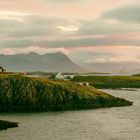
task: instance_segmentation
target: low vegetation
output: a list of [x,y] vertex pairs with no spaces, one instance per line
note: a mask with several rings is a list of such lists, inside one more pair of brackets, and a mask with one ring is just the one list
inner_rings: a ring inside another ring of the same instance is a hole
[[108,107],[123,106],[132,105],[132,102],[130,102],[126,100],[121,98],[117,98],[100,91],[96,90],[95,88],[83,86],[76,84],[73,82],[56,81],[52,81],[41,78],[31,78],[19,75],[0,75],[0,112],[5,112],[12,111],[16,112],[41,111],[47,111],[62,110],[83,109],[91,109],[95,108]]
[[74,77],[73,81],[78,82],[89,82],[90,85],[95,87],[96,88],[140,88],[140,77],[134,76],[77,76],[75,77]]
[[18,123],[16,122],[12,122],[0,120],[0,130],[5,130],[9,128],[11,128],[18,127]]
[[134,76],[140,76],[140,74],[133,74],[135,75],[131,75]]

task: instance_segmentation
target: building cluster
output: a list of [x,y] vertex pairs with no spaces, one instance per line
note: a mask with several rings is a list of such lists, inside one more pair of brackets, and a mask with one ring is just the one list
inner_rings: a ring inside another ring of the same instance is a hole
[[[81,75],[77,73],[60,73],[54,72],[53,74],[53,72],[42,74],[37,73],[39,74],[33,74],[25,72],[23,73],[25,76],[32,77],[42,77],[54,80],[63,80],[67,81],[72,79],[76,76]],[[82,86],[89,86],[89,83],[87,82],[79,82],[78,84]],[[6,71],[1,65],[0,67],[0,74],[2,74],[6,72]]]

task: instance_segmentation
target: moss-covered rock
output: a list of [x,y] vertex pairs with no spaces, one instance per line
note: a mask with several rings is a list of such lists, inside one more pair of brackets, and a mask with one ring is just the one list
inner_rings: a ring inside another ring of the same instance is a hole
[[18,127],[18,123],[16,122],[12,122],[0,120],[0,130],[5,130],[9,128],[11,128]]

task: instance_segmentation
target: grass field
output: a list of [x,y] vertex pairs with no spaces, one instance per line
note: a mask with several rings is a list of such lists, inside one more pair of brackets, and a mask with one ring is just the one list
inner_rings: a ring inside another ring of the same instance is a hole
[[94,86],[96,88],[140,88],[140,77],[136,76],[76,76],[76,78],[75,76],[73,80],[72,78],[72,81],[77,82],[89,82],[91,86]]

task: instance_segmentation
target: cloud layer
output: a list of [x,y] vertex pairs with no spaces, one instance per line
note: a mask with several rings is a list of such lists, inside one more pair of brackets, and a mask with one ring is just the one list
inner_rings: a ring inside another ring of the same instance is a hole
[[[38,0],[35,2],[31,0],[20,1],[16,0],[0,0],[0,44],[0,53],[10,54],[17,53],[26,53],[32,51],[41,53],[61,51],[64,53],[68,54],[70,58],[79,63],[83,62],[82,66],[83,65],[114,63],[118,64],[119,63],[127,64],[128,63],[140,63],[140,58],[136,55],[139,50],[140,46],[140,4],[139,0],[134,0],[133,2],[128,0],[120,0],[116,1],[112,0],[108,0],[105,2],[102,0],[87,0],[89,1],[81,0],[72,1],[68,0]],[[122,55],[123,50],[125,50],[124,54]],[[114,54],[115,51],[118,54]]]
[[103,16],[107,18],[119,20],[119,21],[130,22],[135,23],[133,22],[140,23],[140,15],[139,17],[140,9],[140,4],[138,5],[133,5],[124,7],[120,7],[112,10],[103,14]]

